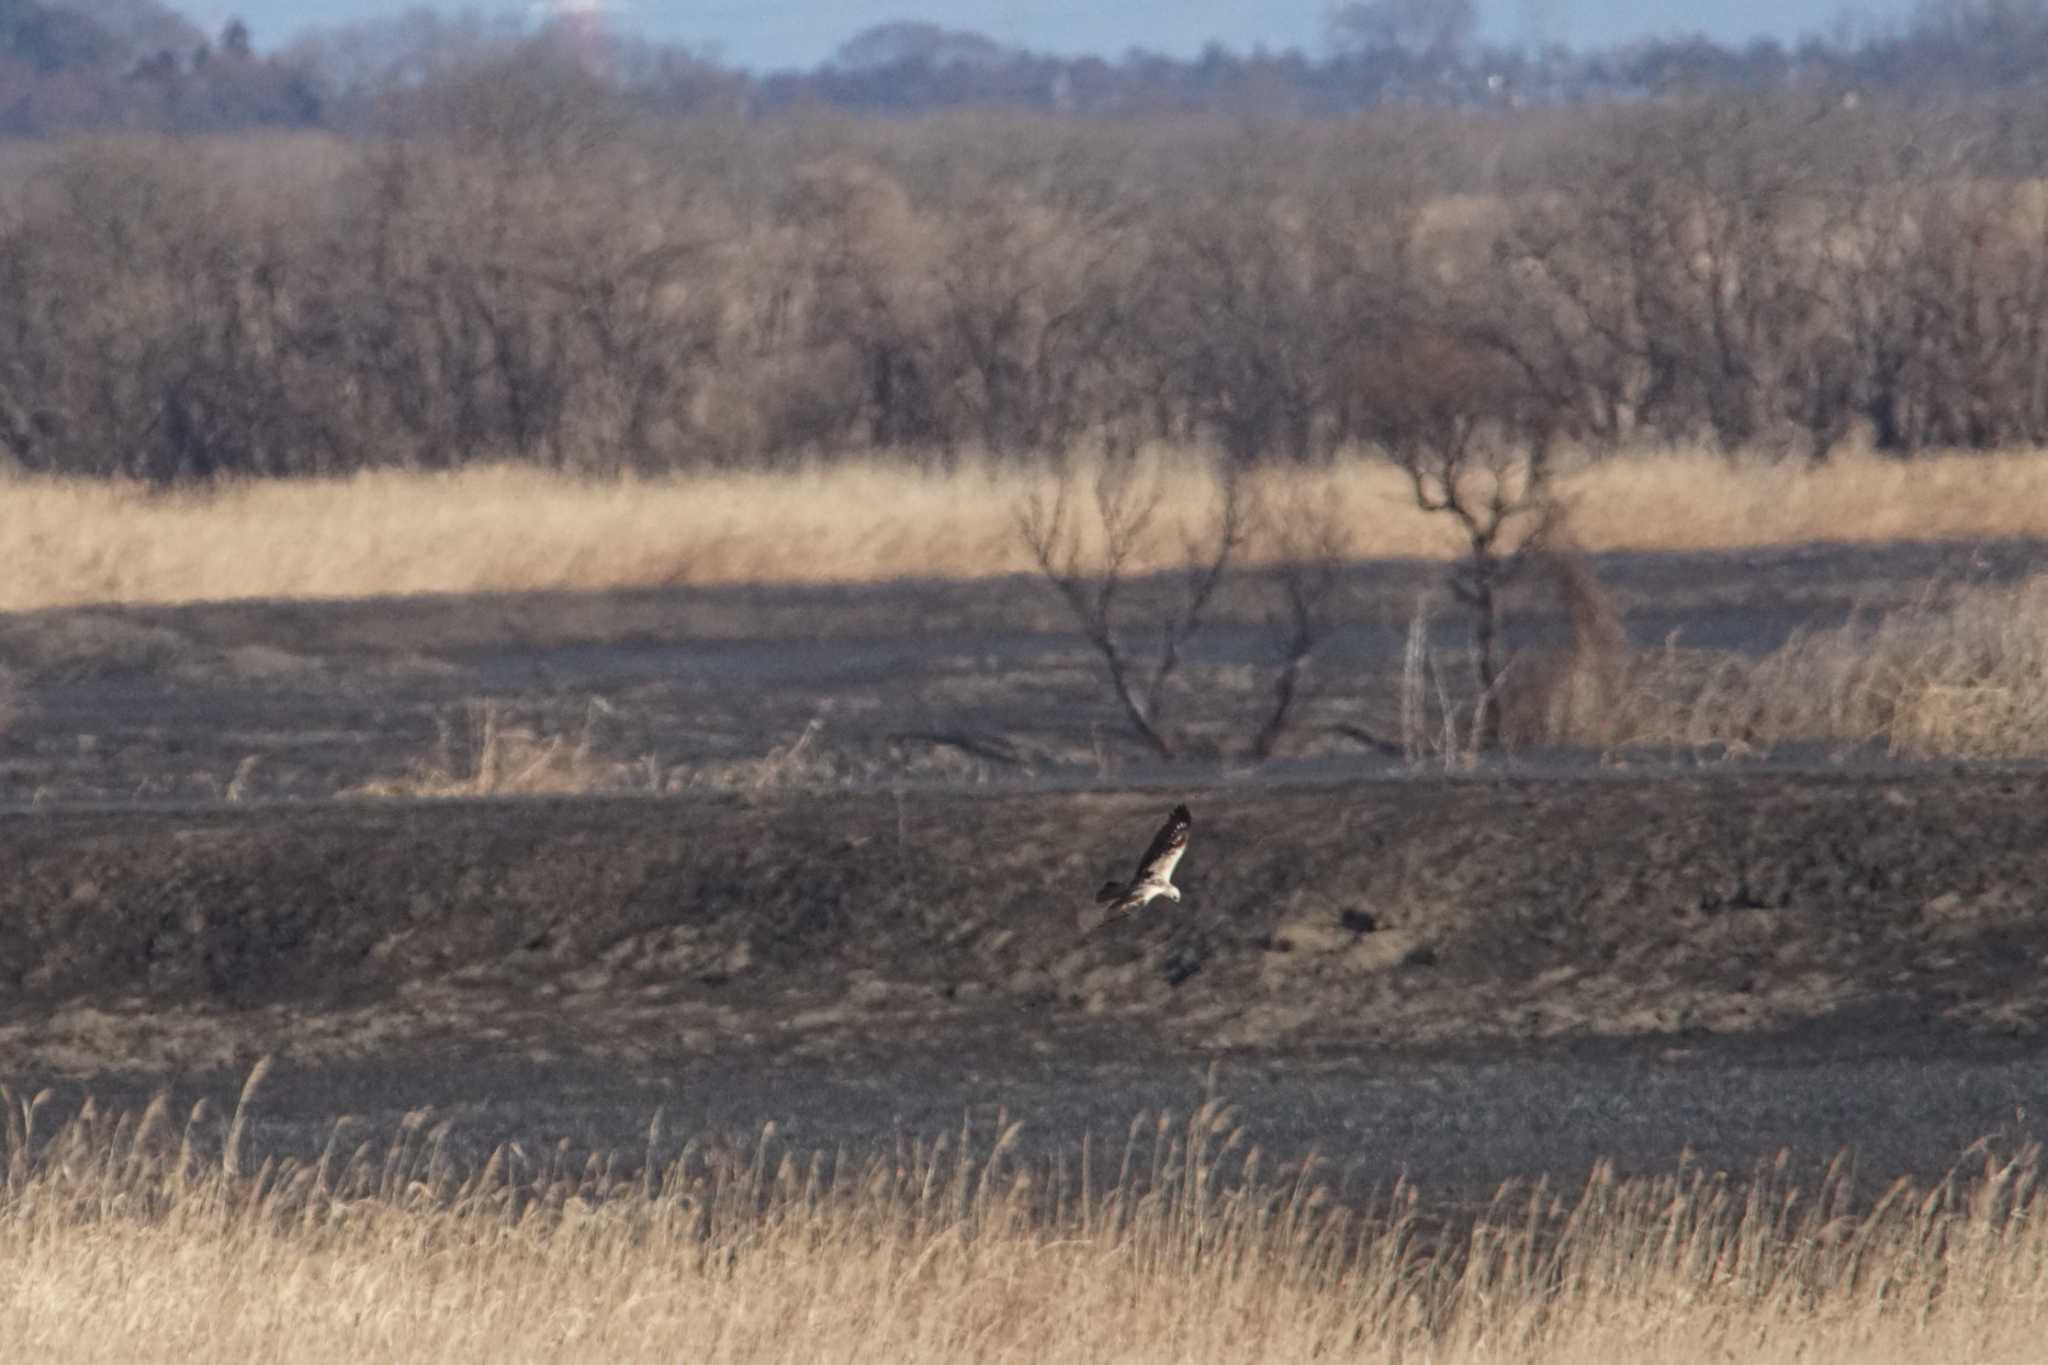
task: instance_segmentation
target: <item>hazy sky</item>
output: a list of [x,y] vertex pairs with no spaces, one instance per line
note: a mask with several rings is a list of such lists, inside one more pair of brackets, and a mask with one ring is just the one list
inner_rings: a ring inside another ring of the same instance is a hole
[[[875,23],[904,18],[928,19],[1040,50],[1117,55],[1133,45],[1186,56],[1213,39],[1240,50],[1258,44],[1320,52],[1328,0],[1116,0],[1101,4],[1070,0],[707,0],[613,0],[614,23],[651,37],[713,47],[725,60],[754,68],[815,65],[851,35]],[[1870,0],[1852,7],[1839,0],[1703,0],[1687,5],[1661,5],[1619,0],[1479,0],[1486,37],[1509,42],[1539,37],[1576,46],[1603,45],[1631,37],[1701,31],[1726,42],[1768,34],[1784,39],[1827,30],[1846,12],[1893,18],[1909,8],[1910,0]],[[302,28],[401,13],[419,0],[189,0],[184,11],[203,27],[214,31],[232,13],[250,22],[261,46],[277,46]],[[491,12],[524,7],[515,0],[486,0],[472,7]]]

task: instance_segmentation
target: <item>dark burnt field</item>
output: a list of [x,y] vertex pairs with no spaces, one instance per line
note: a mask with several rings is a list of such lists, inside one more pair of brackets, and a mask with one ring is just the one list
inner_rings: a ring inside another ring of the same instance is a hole
[[382,1124],[426,1103],[478,1144],[516,1135],[638,1150],[657,1107],[670,1132],[750,1133],[772,1120],[788,1143],[828,1146],[1022,1116],[1037,1143],[1116,1137],[1139,1110],[1188,1110],[1211,1089],[1239,1103],[1261,1141],[1471,1194],[1508,1175],[1578,1174],[1601,1155],[1640,1170],[1667,1169],[1688,1146],[1705,1162],[1739,1170],[1785,1146],[1817,1161],[1850,1144],[1872,1175],[1945,1170],[1976,1137],[2023,1138],[2048,1100],[2037,1040],[2048,1006],[2044,775],[1918,772],[1856,777],[1787,774],[1400,781],[1198,790],[1184,905],[1078,935],[1077,902],[1148,837],[1163,802],[1154,794],[1043,793],[400,803],[18,814],[6,820],[0,1069],[17,1083],[121,1101],[167,1083],[226,1101],[257,1056],[279,1056],[258,1132],[303,1149],[342,1111]]
[[[0,805],[324,799],[359,791],[449,792],[478,784],[487,725],[506,739],[499,777],[512,789],[677,793],[785,786],[881,791],[995,785],[1023,789],[1185,781],[1231,774],[1267,703],[1275,605],[1267,586],[1249,577],[1228,583],[1187,652],[1176,713],[1189,733],[1190,764],[1159,772],[1132,742],[1094,656],[1050,589],[1036,579],[894,583],[852,588],[685,588],[614,593],[79,609],[0,617]],[[1711,660],[1768,652],[1800,629],[1825,629],[1922,600],[1934,589],[2022,578],[2041,562],[2038,544],[1839,546],[1707,555],[1608,554],[1592,561],[1637,649]],[[1297,722],[1261,779],[1400,773],[1400,762],[1339,729],[1398,737],[1401,652],[1420,597],[1441,591],[1442,565],[1391,560],[1351,568],[1332,609],[1336,627],[1311,665]],[[1180,587],[1168,576],[1126,585],[1127,618],[1140,657]],[[1538,595],[1516,605],[1516,642],[1542,648],[1567,630],[1555,603]],[[1440,602],[1430,617],[1434,646],[1462,649],[1466,623]],[[1519,769],[1586,765],[1589,754],[1525,755]],[[1793,752],[1796,763],[1840,756]],[[1714,750],[1677,761],[1717,761]]]
[[[50,1084],[55,1106],[140,1102],[158,1088],[228,1102],[258,1057],[279,1058],[258,1103],[258,1139],[303,1152],[344,1112],[386,1129],[428,1104],[476,1152],[506,1137],[641,1151],[657,1109],[669,1135],[709,1132],[831,1147],[1021,1118],[1038,1148],[1121,1137],[1132,1118],[1226,1096],[1270,1150],[1323,1153],[1367,1183],[1404,1175],[1461,1198],[1513,1176],[1579,1177],[1596,1158],[1663,1172],[1682,1155],[1736,1171],[1785,1149],[1816,1165],[1849,1145],[1870,1177],[1946,1171],[1975,1139],[2024,1140],[2047,1109],[2048,774],[1886,764],[1859,753],[1781,754],[1763,763],[1534,754],[1469,777],[1418,774],[1330,733],[1340,721],[1382,726],[1408,614],[1440,569],[1400,563],[1357,569],[1301,728],[1280,763],[1147,765],[1122,738],[1095,664],[1034,582],[61,612],[0,621],[11,713],[0,733],[0,1073],[19,1097]],[[2032,570],[2031,545],[1601,559],[1633,639],[1761,652],[1796,630],[1913,600],[1932,581],[2002,581]],[[1183,904],[1082,937],[1074,919],[1094,885],[1127,866],[1175,799],[1196,809]],[[1257,599],[1226,599],[1191,662],[1190,723],[1229,736],[1267,641]],[[562,797],[434,801],[359,794],[472,787],[486,723],[517,736],[496,763],[548,762],[583,784]]]

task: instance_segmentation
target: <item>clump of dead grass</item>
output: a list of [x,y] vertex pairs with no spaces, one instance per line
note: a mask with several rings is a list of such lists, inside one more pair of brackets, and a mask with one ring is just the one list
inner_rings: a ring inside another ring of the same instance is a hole
[[991,777],[991,762],[947,744],[895,742],[879,753],[858,753],[827,743],[825,720],[814,716],[794,737],[759,754],[671,763],[650,752],[626,757],[608,752],[603,731],[616,709],[598,697],[589,700],[582,724],[571,732],[556,731],[494,699],[473,699],[436,717],[437,738],[430,752],[401,773],[375,778],[337,793],[344,797],[428,799],[642,793],[660,795],[702,791],[751,792],[862,787],[897,779],[985,784]]
[[[967,461],[947,473],[882,458],[774,474],[721,472],[606,482],[511,465],[449,473],[371,472],[343,479],[251,482],[167,494],[119,483],[15,477],[1,485],[0,554],[12,568],[0,586],[0,611],[115,602],[158,603],[237,598],[330,598],[557,589],[593,590],[685,584],[866,582],[913,576],[961,578],[1031,572],[1032,560],[1016,531],[1014,509],[1056,488],[1053,474]],[[2048,461],[2035,451],[1900,460],[1849,453],[1819,467],[1661,450],[1579,464],[1560,479],[1582,548],[1691,550],[1830,541],[1930,540],[2048,535]],[[1356,529],[1361,555],[1448,558],[1458,548],[1440,521],[1417,509],[1396,468],[1361,456],[1325,470],[1273,474],[1274,498],[1306,497]],[[1174,465],[1162,525],[1199,525],[1216,497],[1206,452],[1156,450],[1145,458]],[[1126,566],[1133,573],[1179,568],[1180,544],[1168,534]],[[1250,545],[1246,563],[1271,562],[1285,547]]]
[[1553,597],[1569,624],[1569,635],[1561,648],[1520,652],[1500,681],[1501,738],[1507,747],[1563,745],[1604,749],[1623,736],[1621,725],[1627,703],[1630,646],[1621,613],[1584,554],[1568,542],[1542,551],[1532,566],[1543,590]]
[[1741,1179],[1687,1165],[1663,1179],[1625,1180],[1601,1166],[1578,1188],[1512,1185],[1476,1213],[1440,1213],[1406,1185],[1367,1199],[1343,1197],[1326,1165],[1270,1162],[1223,1104],[1208,1102],[1184,1122],[1140,1119],[1119,1147],[1026,1157],[1017,1124],[810,1157],[782,1147],[770,1127],[744,1145],[704,1136],[677,1144],[653,1124],[644,1151],[623,1155],[511,1143],[472,1158],[424,1111],[383,1136],[340,1122],[317,1155],[259,1154],[248,1121],[261,1067],[232,1115],[178,1114],[160,1097],[140,1117],[85,1108],[58,1125],[49,1099],[2,1092],[0,1347],[19,1359],[182,1358],[493,1360],[1295,1361],[1424,1359],[1441,1362],[2032,1361],[2048,1317],[2048,1229],[2036,1147],[1978,1150],[1970,1176],[1859,1192],[1847,1160],[1804,1180],[1784,1158]]
[[479,698],[436,717],[437,741],[432,752],[403,774],[374,779],[339,794],[352,797],[458,798],[506,795],[568,795],[627,790],[648,784],[639,765],[599,756],[596,750],[597,719],[604,704],[593,698],[579,737],[545,733],[537,726],[514,722],[501,702]]

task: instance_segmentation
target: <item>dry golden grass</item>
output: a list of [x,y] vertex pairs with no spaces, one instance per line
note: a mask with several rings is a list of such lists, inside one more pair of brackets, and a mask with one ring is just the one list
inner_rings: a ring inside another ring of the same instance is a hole
[[568,795],[603,791],[664,790],[661,770],[654,764],[634,764],[596,756],[595,739],[600,700],[592,699],[580,736],[549,735],[507,719],[504,708],[495,700],[479,699],[438,718],[438,740],[434,752],[401,775],[377,779],[339,793],[346,797],[464,798],[503,795]]
[[[267,482],[172,494],[97,482],[15,479],[0,485],[0,555],[11,569],[0,581],[0,609],[240,598],[342,598],[394,594],[755,582],[860,582],[906,576],[966,577],[1031,571],[1015,527],[1016,505],[1048,480],[974,465],[940,475],[881,460],[784,474],[714,474],[635,482],[590,482],[518,467],[488,467],[450,475],[375,473],[335,481]],[[1682,452],[1609,459],[1568,477],[1576,537],[1587,548],[1707,549],[1795,543],[2048,535],[2048,459],[2036,452],[1897,461],[1848,454],[1819,469]],[[1417,511],[1394,469],[1362,459],[1312,478],[1317,497],[1342,510],[1363,556],[1445,556],[1457,551],[1448,526]],[[1181,551],[1171,527],[1200,522],[1215,490],[1200,476],[1171,480],[1161,529],[1134,568],[1174,565]]]
[[[402,771],[338,791],[341,797],[431,799],[619,793],[671,794],[692,791],[740,792],[867,785],[891,777],[942,778],[958,782],[988,781],[988,763],[952,748],[925,746],[912,753],[858,759],[819,741],[826,728],[822,718],[812,718],[795,736],[760,755],[668,764],[652,753],[626,759],[599,753],[599,720],[615,709],[594,697],[574,734],[552,732],[518,718],[496,700],[476,699],[440,716],[435,749]],[[227,799],[236,800],[253,758],[227,787]]]
[[1785,1162],[1740,1181],[1693,1169],[1660,1180],[1622,1181],[1605,1169],[1574,1190],[1504,1189],[1489,1209],[1445,1222],[1404,1188],[1362,1206],[1329,1197],[1318,1171],[1267,1167],[1213,1103],[1182,1124],[1136,1122],[1123,1149],[1026,1160],[1013,1150],[1016,1128],[829,1160],[783,1155],[768,1132],[750,1149],[664,1142],[634,1163],[508,1146],[466,1170],[420,1114],[387,1137],[338,1126],[317,1160],[254,1160],[243,1118],[179,1120],[161,1100],[138,1119],[85,1112],[55,1132],[46,1106],[7,1094],[0,1204],[0,1350],[18,1360],[247,1359],[325,1361],[1200,1361],[1665,1362],[1955,1362],[2037,1360],[2048,1317],[2048,1219],[2033,1147],[1925,1189],[1902,1183],[1858,1206],[1841,1162],[1803,1188]]
[[1614,747],[1716,747],[1751,756],[1801,741],[1880,750],[1900,759],[2048,757],[2048,574],[2009,585],[1932,585],[1921,602],[1831,629],[1799,632],[1782,647],[1758,658],[1666,648],[1638,656],[1608,700],[1598,734],[1555,733],[1546,739]]

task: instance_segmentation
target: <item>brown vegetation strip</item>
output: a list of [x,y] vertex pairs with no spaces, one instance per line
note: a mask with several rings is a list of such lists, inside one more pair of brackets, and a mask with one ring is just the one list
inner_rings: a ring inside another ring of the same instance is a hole
[[257,1066],[232,1116],[177,1112],[161,1099],[139,1116],[86,1112],[62,1121],[48,1099],[0,1092],[1,1351],[15,1359],[250,1358],[325,1361],[809,1361],[1278,1362],[1338,1359],[1480,1362],[2017,1362],[2037,1359],[2048,1286],[2048,1223],[2035,1152],[1985,1154],[1961,1177],[1919,1189],[1903,1181],[1866,1205],[1843,1164],[1807,1184],[1798,1170],[1764,1169],[1752,1182],[1701,1171],[1627,1182],[1602,1169],[1581,1190],[1504,1189],[1491,1207],[1446,1225],[1419,1212],[1411,1189],[1399,1186],[1362,1208],[1330,1196],[1331,1169],[1264,1162],[1228,1110],[1210,1104],[1182,1124],[1133,1125],[1127,1146],[1035,1161],[1009,1150],[1018,1130],[911,1138],[835,1159],[786,1151],[766,1132],[755,1147],[669,1140],[656,1123],[644,1151],[612,1157],[506,1144],[480,1163],[457,1157],[421,1113],[390,1134],[337,1124],[323,1152],[274,1156],[252,1141],[264,1066]]
[[[239,598],[356,598],[386,595],[744,583],[856,583],[906,577],[962,578],[1034,571],[1016,519],[1025,499],[1050,487],[1049,476],[973,466],[945,475],[882,459],[792,474],[711,474],[638,481],[593,481],[504,466],[451,474],[371,473],[347,479],[227,484],[210,490],[155,495],[134,484],[18,478],[1,486],[0,553],[14,568],[0,584],[2,610],[113,602],[166,603]],[[1685,453],[1646,453],[1582,466],[1563,480],[1574,536],[1587,549],[1709,550],[1832,541],[1961,540],[2048,535],[2048,459],[2032,451],[1903,461],[1853,455],[1816,467]],[[1377,461],[1351,460],[1326,473],[1269,476],[1267,505],[1284,508],[1304,496],[1341,511],[1360,557],[1447,557],[1458,550],[1450,527],[1417,509],[1399,472]],[[1134,572],[1179,566],[1184,538],[1212,512],[1216,485],[1183,455],[1161,458],[1172,469],[1161,512],[1129,566]],[[1249,562],[1270,561],[1286,541],[1270,526],[1247,547]]]

